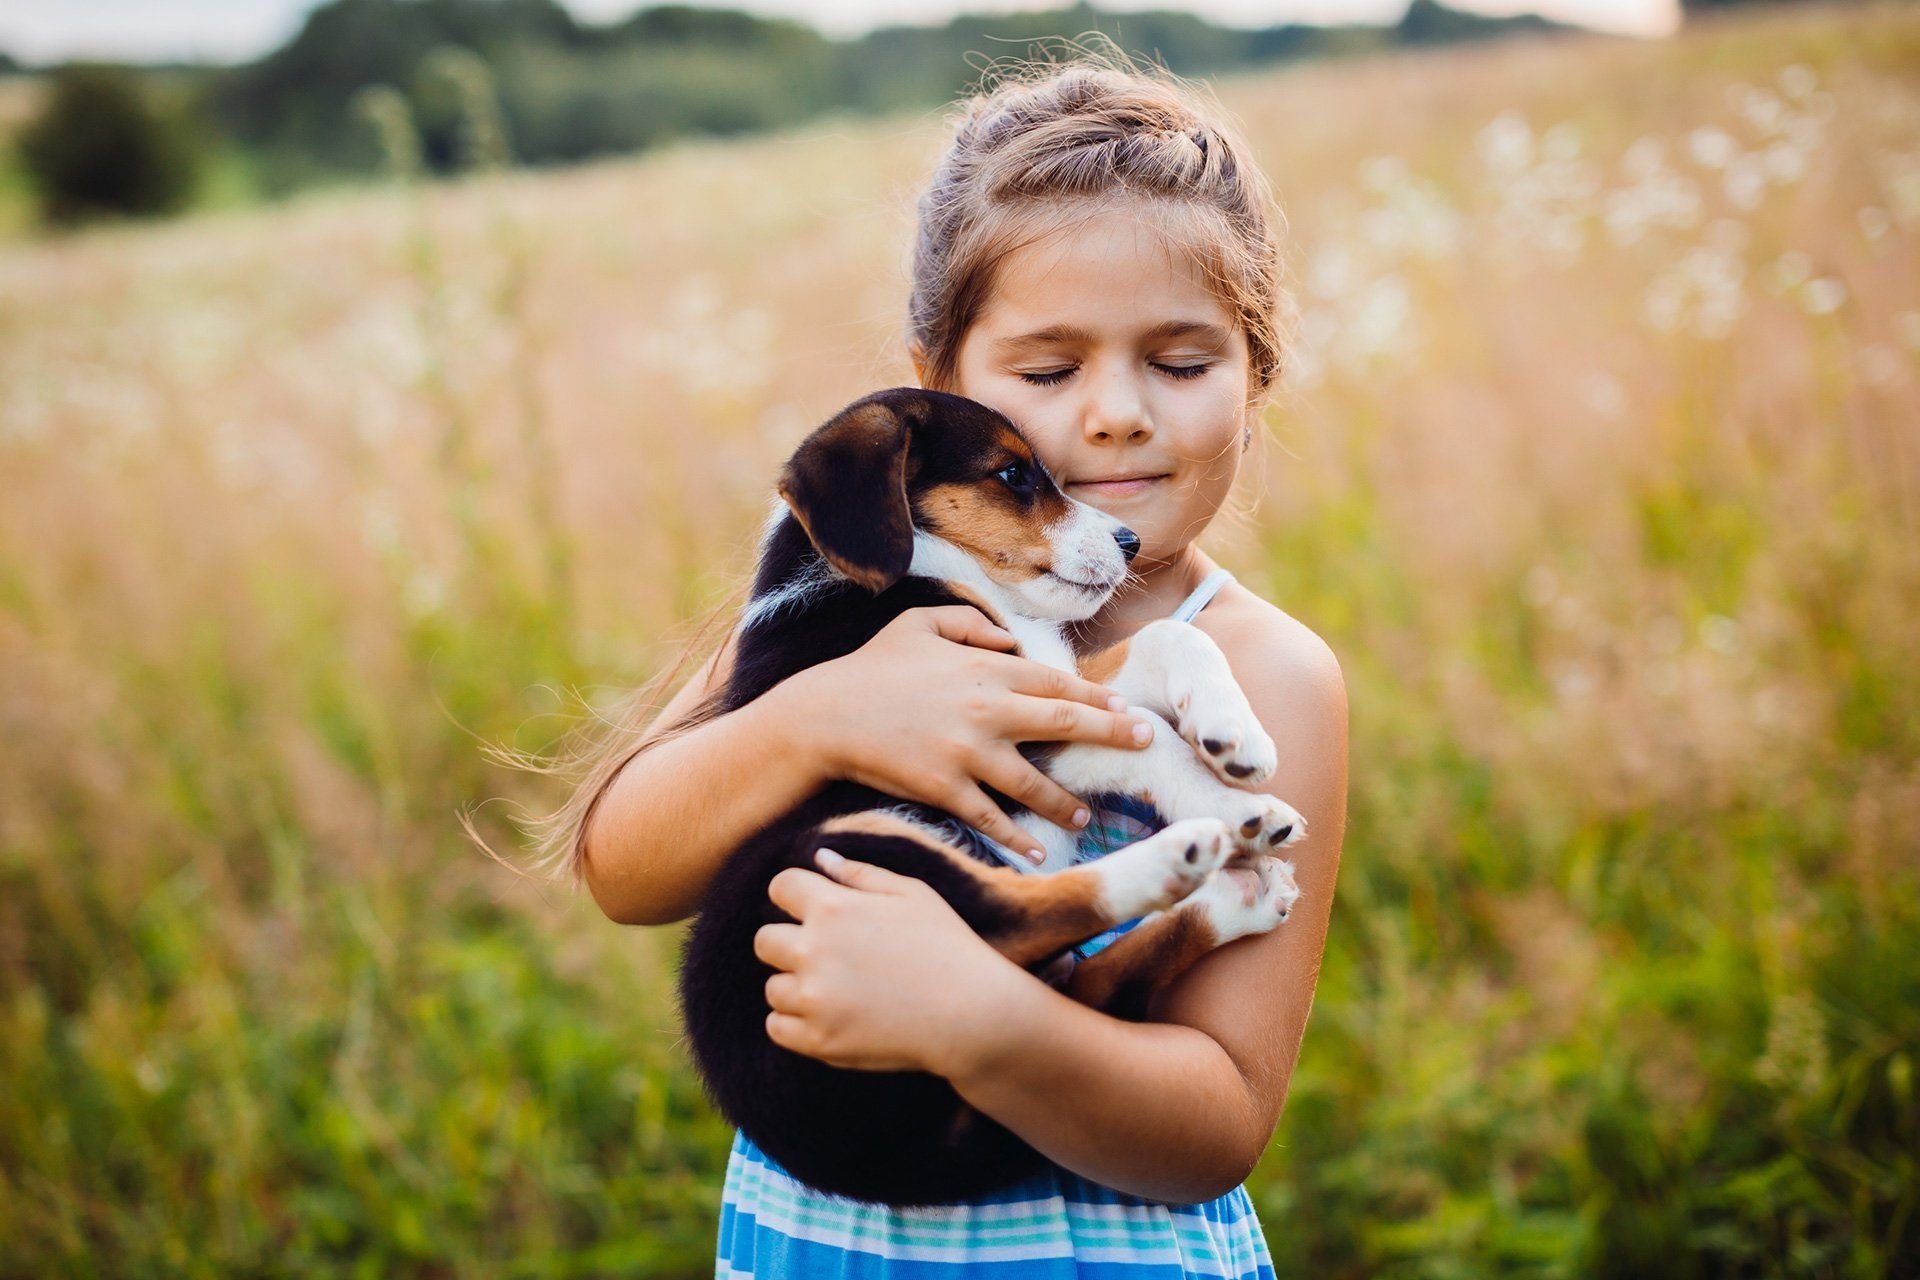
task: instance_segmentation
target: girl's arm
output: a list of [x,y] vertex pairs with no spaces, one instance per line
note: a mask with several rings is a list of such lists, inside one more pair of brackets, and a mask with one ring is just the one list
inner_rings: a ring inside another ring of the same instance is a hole
[[[1110,689],[1010,654],[1015,640],[970,606],[908,610],[853,654],[801,671],[750,703],[647,746],[621,769],[587,818],[581,871],[596,902],[610,918],[626,924],[662,924],[692,915],[721,861],[745,839],[837,777],[851,779],[898,797],[937,805],[1017,850],[1033,843],[981,790],[983,782],[1065,826],[1084,825],[1085,806],[1018,754],[1018,742],[1069,739],[1132,747],[1146,722],[1108,708],[1119,701]],[[662,711],[663,726],[682,720],[727,679],[732,651],[725,647]]]
[[[1236,941],[1206,956],[1163,992],[1146,1023],[1125,1023],[1066,998],[991,950],[922,885],[863,864],[844,862],[829,872],[852,890],[796,869],[775,880],[809,928],[823,905],[828,918],[792,973],[776,974],[768,989],[781,997],[768,1028],[787,1047],[853,1067],[917,1067],[946,1076],[966,1099],[1057,1163],[1100,1183],[1140,1195],[1182,1203],[1213,1198],[1243,1180],[1273,1136],[1300,1046],[1324,947],[1343,833],[1346,783],[1346,701],[1337,662],[1317,637],[1264,605],[1269,617],[1233,624],[1202,615],[1232,662],[1255,710],[1281,750],[1272,789],[1308,818],[1308,838],[1293,858],[1302,895],[1287,924],[1268,934]],[[860,978],[878,969],[896,974],[883,992]]]

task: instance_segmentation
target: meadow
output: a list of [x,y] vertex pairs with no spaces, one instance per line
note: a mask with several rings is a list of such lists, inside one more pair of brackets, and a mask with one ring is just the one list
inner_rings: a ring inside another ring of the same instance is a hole
[[[502,851],[560,792],[484,750],[543,752],[675,658],[740,587],[775,467],[806,429],[866,390],[911,381],[900,342],[912,203],[942,143],[938,112],[665,150],[636,161],[314,195],[281,204],[0,246],[0,1275],[708,1276],[728,1129],[707,1109],[678,1040],[671,988],[678,930],[615,927],[581,894],[514,874],[467,839],[462,813]],[[1211,545],[1245,580],[1329,639],[1352,701],[1351,818],[1324,973],[1279,1134],[1250,1182],[1281,1276],[1914,1276],[1920,1257],[1920,10],[1892,4],[1699,22],[1670,42],[1557,40],[1347,62],[1216,82],[1279,188],[1298,312],[1288,383],[1268,417],[1242,514]]]

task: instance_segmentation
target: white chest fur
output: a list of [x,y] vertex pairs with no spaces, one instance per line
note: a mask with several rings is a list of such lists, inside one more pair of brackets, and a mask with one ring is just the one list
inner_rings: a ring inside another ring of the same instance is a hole
[[916,530],[910,574],[961,583],[976,593],[998,613],[1004,626],[1015,636],[1025,657],[1070,673],[1078,668],[1062,624],[1025,615],[1013,593],[989,577],[974,557],[943,540]]
[[[1022,614],[1012,593],[989,578],[974,558],[948,542],[917,531],[910,573],[965,584],[996,610],[1028,659],[1068,672],[1076,672],[1077,664],[1063,624]],[[1049,873],[1073,865],[1078,841],[1077,834],[1029,811],[1016,815],[1015,822],[1033,838],[1046,855],[1036,870]]]

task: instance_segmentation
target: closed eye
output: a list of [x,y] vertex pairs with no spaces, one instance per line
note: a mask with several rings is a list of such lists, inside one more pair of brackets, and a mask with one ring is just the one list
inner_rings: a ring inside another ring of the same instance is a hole
[[[1075,372],[1077,366],[1069,366],[1061,369],[1035,372],[1021,371],[1017,373],[1019,377],[1030,384],[1048,386],[1062,383]],[[1203,376],[1213,365],[1213,361],[1183,366],[1162,364],[1154,361],[1152,367],[1177,380],[1190,380]]]

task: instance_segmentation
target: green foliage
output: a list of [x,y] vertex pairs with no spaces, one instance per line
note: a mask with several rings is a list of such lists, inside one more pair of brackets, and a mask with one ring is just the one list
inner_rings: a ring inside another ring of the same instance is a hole
[[1556,24],[1529,12],[1506,17],[1494,17],[1453,9],[1435,0],[1412,0],[1397,27],[1397,34],[1403,42],[1413,45],[1453,43],[1482,39],[1492,35],[1528,31],[1548,31],[1556,29]]
[[52,222],[69,223],[100,216],[165,214],[183,207],[195,188],[199,159],[194,136],[178,117],[152,102],[150,86],[128,71],[100,66],[74,65],[55,72],[45,103],[17,140],[23,164],[37,191],[43,215]]
[[732,10],[670,5],[646,9],[605,27],[582,26],[552,0],[335,0],[315,10],[290,43],[260,61],[223,75],[214,98],[225,129],[265,155],[277,184],[292,186],[328,172],[372,170],[378,158],[369,138],[338,126],[350,102],[365,87],[386,83],[408,93],[419,122],[427,168],[442,173],[459,167],[452,119],[420,72],[433,51],[451,46],[472,51],[494,70],[517,156],[535,164],[645,148],[676,137],[726,135],[785,126],[835,109],[868,112],[940,105],[973,84],[984,60],[1028,53],[1031,43],[1098,32],[1183,74],[1217,73],[1315,54],[1364,51],[1394,43],[1476,38],[1551,25],[1534,18],[1494,19],[1462,14],[1423,0],[1398,28],[1328,28],[1289,24],[1242,32],[1172,9],[1115,14],[1085,4],[1023,13],[956,16],[941,27],[884,27],[852,40],[832,42],[804,24]]

